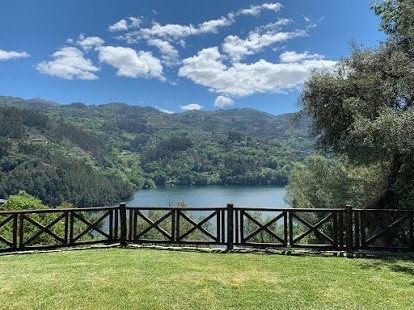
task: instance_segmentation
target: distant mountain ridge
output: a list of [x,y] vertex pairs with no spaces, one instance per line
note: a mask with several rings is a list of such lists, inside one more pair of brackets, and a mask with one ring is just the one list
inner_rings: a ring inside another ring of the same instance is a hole
[[[79,206],[102,204],[127,197],[137,189],[170,184],[264,184],[285,185],[293,163],[313,152],[313,138],[309,133],[310,121],[306,119],[299,122],[292,122],[292,114],[274,115],[252,109],[234,109],[210,111],[192,111],[170,114],[151,107],[134,106],[118,103],[90,106],[80,103],[65,105],[38,99],[25,100],[20,98],[2,96],[0,100],[0,120],[3,124],[0,146],[0,198],[24,190],[37,196],[47,203],[54,205],[67,201]],[[89,171],[87,176],[83,171]],[[83,180],[78,178],[83,174]]]
[[[298,130],[310,137],[308,130],[311,123],[309,119],[304,119],[294,122],[292,120],[293,113],[288,113],[279,115],[275,115],[249,108],[222,109],[213,111],[205,111],[195,110],[184,112],[168,114],[152,107],[144,106],[133,106],[123,103],[110,103],[99,105],[92,105],[88,106],[82,103],[74,103],[67,105],[62,105],[55,102],[38,99],[31,99],[27,100],[16,97],[12,97],[0,96],[0,106],[39,111],[54,116],[78,118],[78,122],[83,119],[92,117],[115,126],[121,122],[130,123],[132,122],[136,124],[140,121],[147,125],[151,120],[154,123],[148,126],[157,131],[170,130],[178,125],[204,132],[225,132],[233,130],[257,137],[263,137],[263,136],[276,138],[287,137],[294,131]],[[108,117],[116,118],[116,122],[111,121]]]
[[58,106],[59,104],[55,102],[46,100],[33,98],[34,99],[28,99],[28,100],[18,97],[4,96],[0,96],[0,106],[9,107],[13,107],[23,109],[27,109],[39,111],[43,111],[48,109],[49,108],[54,106]]

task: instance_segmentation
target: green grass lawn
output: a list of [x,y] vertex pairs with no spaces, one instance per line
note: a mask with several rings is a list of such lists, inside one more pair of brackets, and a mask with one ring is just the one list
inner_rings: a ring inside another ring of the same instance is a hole
[[0,309],[334,309],[414,309],[414,261],[391,258],[381,259],[305,256],[292,256],[269,254],[205,253],[155,250],[151,249],[125,249],[112,248],[84,250],[0,256]]

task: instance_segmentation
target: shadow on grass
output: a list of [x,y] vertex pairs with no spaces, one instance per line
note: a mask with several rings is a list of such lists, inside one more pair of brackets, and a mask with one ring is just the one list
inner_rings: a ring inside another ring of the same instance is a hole
[[363,269],[368,269],[381,270],[385,268],[393,272],[405,274],[413,277],[413,281],[410,284],[414,286],[414,266],[408,266],[404,264],[404,262],[413,263],[413,257],[401,257],[395,256],[397,257],[372,258],[372,261],[361,263],[360,266]]

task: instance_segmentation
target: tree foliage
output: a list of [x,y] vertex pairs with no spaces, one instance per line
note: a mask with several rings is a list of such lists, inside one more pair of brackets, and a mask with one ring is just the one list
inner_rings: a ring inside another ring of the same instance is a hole
[[45,114],[35,111],[12,108],[0,108],[0,117],[2,124],[0,131],[4,135],[0,139],[0,196],[6,198],[17,193],[22,190],[39,198],[48,205],[57,206],[66,201],[80,207],[98,205],[126,198],[130,196],[136,189],[135,182],[139,181],[135,173],[133,180],[129,180],[125,174],[116,170],[116,158],[112,153],[110,146],[105,144],[98,136],[73,125],[51,119]]
[[45,209],[49,208],[47,206],[43,204],[41,200],[24,192],[19,192],[18,194],[12,195],[9,198],[6,203],[2,206],[1,210],[5,211],[8,210],[34,210]]
[[325,151],[340,155],[346,155],[354,165],[381,167],[379,175],[384,176],[384,188],[372,205],[379,208],[392,207],[408,207],[414,197],[414,165],[412,159],[414,155],[414,62],[412,51],[413,34],[413,1],[393,0],[374,4],[373,9],[382,19],[381,27],[390,37],[376,49],[363,49],[354,44],[352,55],[339,62],[334,72],[315,72],[305,84],[300,101],[306,114],[313,118],[313,131],[318,137],[318,146]]
[[357,207],[366,206],[372,206],[385,187],[385,181],[380,167],[376,166],[365,167],[352,165],[349,161],[344,158],[337,159],[333,158],[329,159],[321,155],[312,155],[303,162],[295,164],[289,177],[289,183],[286,188],[287,192],[286,199],[291,206],[301,208],[343,208],[347,203]]
[[414,57],[414,4],[412,0],[386,0],[379,3],[377,2],[372,5],[372,8],[376,14],[381,18],[380,28],[399,44],[403,46],[404,50],[408,51]]

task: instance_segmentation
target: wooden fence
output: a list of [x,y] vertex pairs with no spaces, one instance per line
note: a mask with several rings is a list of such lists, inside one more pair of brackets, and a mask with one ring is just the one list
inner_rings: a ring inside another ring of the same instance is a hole
[[116,207],[32,210],[18,211],[0,211],[0,252],[23,250],[56,248],[98,243],[119,243],[124,246],[130,243],[140,244],[201,245],[220,246],[230,250],[234,247],[311,248],[322,250],[354,251],[367,250],[414,251],[414,210],[397,210],[355,209],[350,206],[333,209],[284,209],[246,208],[234,207],[231,203],[222,208],[154,208],[128,207],[123,203]]
[[119,217],[119,207],[106,207],[102,208],[46,209],[38,210],[0,211],[0,252],[21,250],[42,249],[72,246],[95,243],[110,243],[120,240]]

